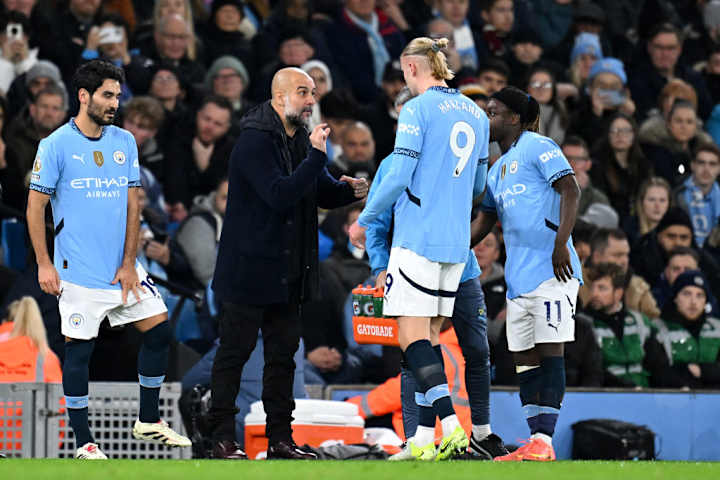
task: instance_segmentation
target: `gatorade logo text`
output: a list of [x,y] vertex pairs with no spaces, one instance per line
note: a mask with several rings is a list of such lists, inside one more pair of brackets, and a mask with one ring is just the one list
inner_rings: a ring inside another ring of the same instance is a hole
[[391,326],[370,325],[366,324],[358,324],[356,327],[356,333],[359,335],[367,335],[371,336],[391,338],[394,336],[393,331],[393,327]]

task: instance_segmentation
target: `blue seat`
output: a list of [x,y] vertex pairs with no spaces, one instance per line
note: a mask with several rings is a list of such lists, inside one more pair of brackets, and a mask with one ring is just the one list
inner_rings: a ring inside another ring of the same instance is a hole
[[8,219],[3,219],[0,227],[2,232],[1,237],[1,243],[3,251],[3,263],[8,267],[20,271],[25,271],[26,265],[27,247],[25,233],[25,225],[13,217]]

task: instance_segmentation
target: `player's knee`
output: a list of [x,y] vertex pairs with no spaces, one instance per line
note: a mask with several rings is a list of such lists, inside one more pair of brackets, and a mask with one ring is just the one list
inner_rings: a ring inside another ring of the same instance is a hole
[[172,331],[168,321],[164,321],[143,334],[143,345],[151,350],[162,350],[168,347],[172,339]]

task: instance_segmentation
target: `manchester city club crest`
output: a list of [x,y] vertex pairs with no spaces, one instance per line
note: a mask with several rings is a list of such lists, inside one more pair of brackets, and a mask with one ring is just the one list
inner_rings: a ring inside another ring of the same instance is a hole
[[93,157],[95,162],[98,167],[102,167],[104,163],[104,159],[103,155],[101,151],[94,151],[93,153]]
[[117,164],[122,165],[125,163],[126,159],[124,152],[118,150],[113,153],[113,159]]
[[80,328],[82,326],[84,319],[82,315],[78,313],[75,313],[70,316],[69,320],[70,326],[76,329]]
[[515,159],[510,165],[509,172],[510,174],[514,174],[517,172],[518,168],[518,163]]

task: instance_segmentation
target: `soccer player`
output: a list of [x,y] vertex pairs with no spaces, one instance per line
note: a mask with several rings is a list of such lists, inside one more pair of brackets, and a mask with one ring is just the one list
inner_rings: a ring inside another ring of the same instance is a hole
[[495,460],[524,460],[547,461],[556,459],[551,441],[565,389],[564,353],[563,342],[574,341],[574,313],[581,276],[581,266],[570,237],[576,219],[580,192],[571,167],[557,144],[550,139],[537,134],[539,105],[531,96],[514,87],[507,87],[493,95],[488,104],[488,114],[490,118],[490,139],[499,143],[503,154],[493,165],[488,174],[487,188],[479,213],[472,226],[472,245],[476,244],[488,234],[499,218],[503,227],[507,258],[505,270],[507,286],[507,335],[509,350],[513,352],[523,408],[531,431],[531,440],[516,451]]
[[[173,334],[167,320],[167,309],[151,279],[136,260],[139,225],[139,169],[137,148],[131,133],[112,125],[117,110],[124,75],[121,69],[106,61],[94,60],[81,66],[74,74],[73,85],[80,106],[78,115],[40,142],[32,173],[27,211],[27,223],[38,266],[38,280],[43,292],[58,296],[62,333],[66,337],[63,385],[70,423],[74,432],[77,446],[76,459],[107,459],[93,439],[88,423],[88,392],[89,362],[100,324],[107,315],[111,326],[133,323],[144,335],[138,358],[140,393],[139,419],[135,422],[132,433],[136,439],[155,441],[170,446],[191,446],[189,439],[175,432],[159,418],[158,403],[160,389],[167,367],[169,344]],[[54,262],[50,259],[45,239],[45,207],[51,202],[55,228]]]
[[[466,363],[465,378],[470,404],[472,431],[469,446],[469,452],[488,461],[508,453],[501,439],[491,432],[489,405],[490,377],[489,350],[487,335],[487,319],[483,291],[478,278],[481,273],[477,260],[473,252],[469,251],[458,289],[452,320]],[[366,233],[366,247],[373,273],[377,278],[377,286],[385,285],[387,267],[390,252],[389,237],[392,221],[393,208],[389,208],[368,225]],[[403,360],[401,384],[403,407],[403,422],[407,443],[403,451],[390,457],[391,461],[412,459],[413,440],[421,411],[430,414],[434,422],[435,414],[433,409],[416,405],[413,395],[417,385],[411,372],[406,368],[407,362]],[[373,198],[393,160],[392,154],[382,161],[375,175],[368,198]],[[412,97],[406,86],[398,95],[395,104],[397,110]],[[442,359],[442,350],[438,333],[432,330],[430,341],[437,355]]]
[[[484,112],[471,100],[447,86],[445,81],[454,78],[441,49],[448,45],[447,39],[415,38],[401,54],[401,65],[407,85],[417,97],[407,102],[400,113],[392,162],[379,187],[350,231],[352,243],[360,247],[365,241],[365,228],[392,206],[394,214],[394,232],[385,285],[384,314],[397,317],[400,346],[417,383],[416,403],[421,406],[420,422],[411,446],[416,458],[444,460],[465,452],[469,441],[454,412],[441,359],[433,348],[430,338],[436,338],[444,320],[452,316],[455,298],[467,258],[470,238],[469,218],[474,194],[481,193],[485,184],[488,141],[488,121]],[[434,442],[435,414],[441,418],[443,438],[436,451]]]

